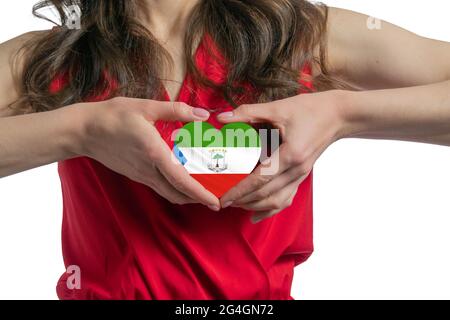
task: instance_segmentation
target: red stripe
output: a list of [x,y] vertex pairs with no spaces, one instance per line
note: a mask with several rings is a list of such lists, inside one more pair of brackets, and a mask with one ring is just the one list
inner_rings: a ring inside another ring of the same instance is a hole
[[219,198],[223,196],[226,192],[239,183],[239,182],[249,175],[247,174],[191,174],[191,176],[203,185],[206,189],[210,191]]

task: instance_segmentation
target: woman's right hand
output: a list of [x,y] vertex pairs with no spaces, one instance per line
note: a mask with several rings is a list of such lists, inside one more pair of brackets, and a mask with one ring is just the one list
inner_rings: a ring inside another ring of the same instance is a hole
[[175,204],[201,203],[216,211],[220,210],[220,202],[215,196],[189,175],[182,165],[176,162],[169,147],[161,137],[154,124],[157,120],[189,122],[194,121],[206,121],[210,115],[206,110],[191,107],[181,102],[167,102],[139,99],[118,97],[106,101],[91,103],[84,103],[73,105],[81,110],[82,132],[75,154],[92,158],[100,162],[107,167],[133,180],[148,186],[160,195]]

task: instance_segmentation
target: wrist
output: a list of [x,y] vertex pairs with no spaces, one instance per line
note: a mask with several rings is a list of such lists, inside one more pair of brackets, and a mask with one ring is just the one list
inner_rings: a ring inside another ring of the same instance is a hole
[[335,100],[337,108],[336,107],[339,120],[339,128],[338,139],[349,138],[355,137],[363,131],[361,109],[356,104],[358,92],[345,90],[335,90]]
[[89,121],[92,116],[92,108],[86,108],[85,104],[76,104],[69,106],[57,110],[63,113],[65,118],[68,119],[67,124],[64,126],[66,129],[64,133],[63,146],[62,146],[65,152],[68,156],[68,158],[72,158],[80,156],[86,156],[86,144],[87,138],[86,129],[88,125]]

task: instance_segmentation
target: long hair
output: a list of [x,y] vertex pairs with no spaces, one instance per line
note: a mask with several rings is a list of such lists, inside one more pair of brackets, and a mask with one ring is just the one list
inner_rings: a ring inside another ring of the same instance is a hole
[[[326,64],[326,53],[327,9],[325,5],[302,0],[200,0],[191,13],[185,35],[185,60],[188,72],[202,85],[217,89],[232,106],[237,106],[236,97],[244,92],[242,83],[247,83],[256,88],[257,95],[251,99],[255,102],[267,102],[296,95],[302,88],[300,70],[307,64],[318,66],[319,76],[312,79],[314,87],[320,91],[335,87],[337,82],[329,75]],[[33,14],[37,17],[50,20],[39,12],[45,8],[56,8],[61,27],[52,32],[47,32],[35,37],[23,47],[25,59],[21,79],[22,97],[13,105],[25,112],[36,112],[52,110],[63,106],[84,101],[97,92],[108,89],[109,81],[105,77],[105,69],[117,85],[111,96],[120,96],[153,99],[160,97],[163,89],[162,74],[174,64],[169,54],[146,27],[137,19],[140,8],[140,0],[44,0],[33,6]],[[194,60],[195,46],[200,35],[205,33],[209,35],[227,62],[227,76],[223,83],[212,82],[198,70]],[[49,92],[48,88],[52,79],[63,72],[69,80],[67,86],[59,92]],[[66,24],[70,19],[68,9],[75,6],[81,11],[81,29],[67,28]],[[313,54],[318,47],[320,54]]]

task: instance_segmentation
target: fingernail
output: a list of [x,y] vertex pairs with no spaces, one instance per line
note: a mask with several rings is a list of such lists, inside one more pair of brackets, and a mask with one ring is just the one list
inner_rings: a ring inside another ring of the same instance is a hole
[[224,203],[222,207],[222,208],[226,208],[231,206],[233,203],[233,201],[229,201],[225,203]]
[[234,116],[234,112],[230,111],[228,112],[220,113],[218,116],[218,117],[223,118],[232,118]]
[[215,205],[210,205],[212,206],[208,206],[209,209],[213,211],[217,211],[216,212],[220,211],[220,207],[219,207]]
[[198,117],[201,118],[208,118],[210,117],[210,113],[206,110],[202,108],[194,108],[193,110],[193,114]]
[[263,220],[263,218],[261,217],[252,217],[251,220],[252,223],[255,224],[256,224]]

